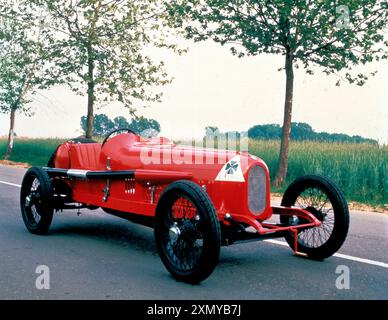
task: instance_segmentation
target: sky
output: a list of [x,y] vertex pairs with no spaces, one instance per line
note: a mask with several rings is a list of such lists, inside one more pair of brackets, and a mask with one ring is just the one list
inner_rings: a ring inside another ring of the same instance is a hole
[[[262,55],[240,59],[232,55],[226,48],[209,41],[196,44],[185,42],[181,45],[189,47],[189,52],[180,56],[173,53],[157,50],[149,52],[157,60],[164,60],[169,75],[175,78],[171,84],[161,88],[164,93],[161,103],[152,103],[148,108],[139,110],[138,114],[159,121],[162,129],[161,135],[173,139],[200,137],[204,132],[205,126],[217,126],[222,131],[236,130],[245,131],[254,125],[272,123],[282,124],[283,117],[285,78],[284,72],[277,71],[283,64],[283,56]],[[388,144],[388,62],[384,61],[360,67],[356,71],[367,72],[378,70],[378,74],[361,87],[344,83],[339,87],[334,86],[338,77],[324,75],[318,67],[313,76],[306,75],[301,68],[295,71],[293,122],[308,122],[316,132],[344,133],[351,135],[358,135],[379,140],[380,143]],[[15,132],[18,136],[39,137],[73,137],[81,134],[80,117],[86,114],[87,98],[75,95],[66,87],[55,87],[50,90],[39,93],[31,104],[34,116],[30,118],[21,115],[17,115]],[[95,113],[104,113],[113,118],[119,115],[128,116],[126,109],[116,102],[95,111]],[[9,124],[8,115],[0,115],[0,136],[7,134]]]

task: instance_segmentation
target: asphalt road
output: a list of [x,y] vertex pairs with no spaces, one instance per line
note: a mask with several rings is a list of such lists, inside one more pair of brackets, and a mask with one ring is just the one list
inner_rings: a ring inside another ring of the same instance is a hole
[[[0,167],[0,299],[388,299],[388,215],[366,212],[352,212],[350,231],[346,242],[340,250],[340,255],[329,258],[322,262],[313,261],[303,258],[294,257],[290,249],[281,242],[257,242],[241,244],[222,248],[219,264],[211,276],[199,285],[195,286],[177,282],[171,277],[162,264],[156,251],[152,230],[106,214],[99,210],[93,211],[83,210],[79,217],[74,210],[56,214],[48,236],[31,235],[24,226],[19,209],[19,188],[25,169]],[[35,284],[38,275],[35,268],[40,265],[47,265],[50,270],[50,289],[37,290]],[[341,265],[349,267],[350,289],[336,289],[337,268]]]

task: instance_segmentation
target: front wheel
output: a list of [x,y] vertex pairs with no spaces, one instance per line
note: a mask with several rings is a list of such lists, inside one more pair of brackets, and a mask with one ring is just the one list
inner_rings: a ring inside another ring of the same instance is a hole
[[[310,228],[300,231],[298,237],[298,251],[307,254],[307,256],[313,259],[322,260],[332,255],[339,250],[346,238],[349,226],[349,215],[348,206],[344,196],[340,189],[330,180],[324,177],[316,175],[308,175],[296,179],[287,189],[284,194],[281,205],[287,207],[297,207],[305,210],[313,214],[322,224],[318,227]],[[281,222],[290,225],[304,223],[295,216],[280,216]],[[290,233],[284,237],[294,251],[294,236]]]
[[46,234],[52,222],[53,215],[52,194],[52,189],[50,179],[47,173],[43,169],[36,167],[31,167],[26,173],[23,179],[20,196],[20,202],[22,217],[25,224],[28,230],[29,231],[34,234]]
[[173,277],[179,281],[191,283],[198,283],[207,278],[212,272],[217,264],[220,252],[221,236],[220,225],[213,205],[210,199],[204,190],[196,184],[190,181],[182,180],[171,183],[164,191],[157,206],[155,220],[155,238],[158,251],[162,261]]

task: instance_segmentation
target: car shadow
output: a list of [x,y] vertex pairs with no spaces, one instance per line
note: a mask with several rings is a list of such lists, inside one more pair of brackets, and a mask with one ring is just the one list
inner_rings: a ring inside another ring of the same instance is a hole
[[153,229],[133,223],[124,219],[113,217],[107,214],[102,213],[92,214],[89,212],[78,217],[75,215],[69,217],[69,213],[63,214],[59,217],[54,217],[53,225],[51,227],[49,231],[49,236],[59,237],[68,236],[79,236],[97,240],[124,247],[130,247],[133,249],[154,254],[157,254],[157,250],[154,241]]
[[[99,211],[88,211],[78,217],[76,212],[68,212],[54,217],[54,220],[49,232],[49,237],[82,237],[104,242],[111,245],[124,248],[129,248],[154,255],[158,255],[154,237],[153,229],[119,218]],[[267,250],[262,250],[264,245],[258,243],[250,243],[248,248],[242,244],[221,247],[221,252],[218,264],[225,268],[249,264],[257,265],[257,263],[265,265],[274,263],[274,250],[279,252],[273,247],[270,254]],[[280,248],[280,256],[291,257],[292,254]],[[245,247],[245,250],[241,250],[241,246]]]

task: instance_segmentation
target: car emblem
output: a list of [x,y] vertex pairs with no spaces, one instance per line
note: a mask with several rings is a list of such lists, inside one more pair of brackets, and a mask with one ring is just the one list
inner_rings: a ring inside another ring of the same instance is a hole
[[235,161],[231,161],[231,162],[227,164],[225,169],[227,173],[228,174],[232,174],[237,171],[238,165],[239,164]]

